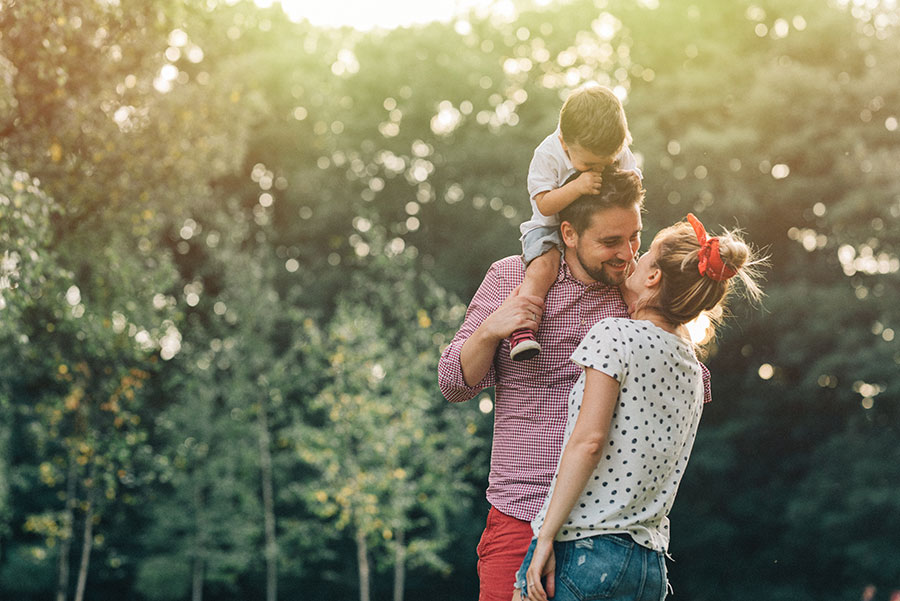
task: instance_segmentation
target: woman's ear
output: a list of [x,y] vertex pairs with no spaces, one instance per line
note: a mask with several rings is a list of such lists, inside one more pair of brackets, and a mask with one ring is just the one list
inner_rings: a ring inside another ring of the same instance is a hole
[[661,283],[662,275],[661,270],[657,267],[651,270],[646,279],[646,288],[653,288],[657,286]]

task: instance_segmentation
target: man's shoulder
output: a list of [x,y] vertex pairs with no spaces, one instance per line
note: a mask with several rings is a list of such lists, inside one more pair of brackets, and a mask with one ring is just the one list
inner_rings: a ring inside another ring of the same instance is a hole
[[488,269],[480,288],[483,291],[492,295],[498,294],[500,298],[505,298],[520,284],[524,281],[525,268],[521,256],[512,255],[493,262]]
[[508,256],[496,261],[492,264],[491,269],[497,271],[502,279],[506,279],[512,277],[524,277],[525,267],[521,255]]

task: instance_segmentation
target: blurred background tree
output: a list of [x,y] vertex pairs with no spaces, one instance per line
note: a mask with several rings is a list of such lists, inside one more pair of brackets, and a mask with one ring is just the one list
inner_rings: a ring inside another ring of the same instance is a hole
[[646,237],[693,210],[713,229],[739,226],[773,257],[763,310],[735,309],[736,317],[706,349],[714,391],[673,516],[671,579],[677,595],[691,599],[852,599],[874,584],[881,599],[900,586],[897,479],[900,247],[900,90],[892,83],[900,69],[897,5],[887,0],[737,0],[495,2],[443,22],[384,30],[330,28],[288,18],[277,3],[209,0],[152,0],[144,3],[0,0],[0,594],[14,599],[242,599],[304,594],[332,599],[473,598],[477,593],[474,549],[483,524],[491,425],[490,394],[459,407],[441,401],[433,368],[490,262],[517,251],[518,223],[528,216],[524,177],[534,146],[553,129],[564,95],[587,80],[610,86],[623,98],[647,190]]

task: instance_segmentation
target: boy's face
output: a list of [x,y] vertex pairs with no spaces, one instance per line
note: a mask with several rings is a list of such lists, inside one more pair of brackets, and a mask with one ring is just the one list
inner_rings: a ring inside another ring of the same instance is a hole
[[598,155],[584,148],[578,144],[573,144],[569,145],[560,137],[562,146],[574,168],[579,172],[594,171],[599,172],[614,162],[618,153],[611,155]]

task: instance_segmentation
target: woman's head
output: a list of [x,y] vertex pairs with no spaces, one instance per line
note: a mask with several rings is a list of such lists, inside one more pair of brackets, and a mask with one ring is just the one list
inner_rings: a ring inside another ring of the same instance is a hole
[[680,222],[659,232],[653,240],[649,252],[640,259],[633,276],[625,283],[635,310],[645,308],[654,310],[673,325],[685,324],[705,313],[714,321],[721,317],[727,299],[734,289],[735,278],[742,283],[745,294],[755,301],[763,295],[759,285],[759,265],[765,261],[734,231],[727,231],[716,237],[708,237],[702,226],[691,214],[688,222]]

